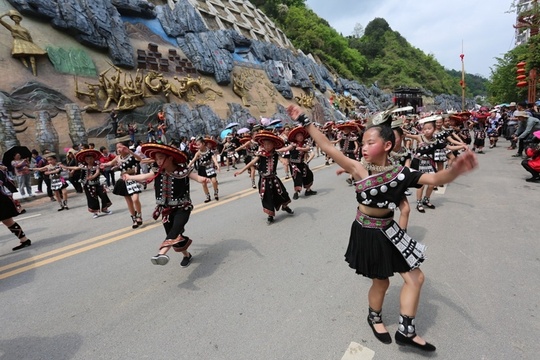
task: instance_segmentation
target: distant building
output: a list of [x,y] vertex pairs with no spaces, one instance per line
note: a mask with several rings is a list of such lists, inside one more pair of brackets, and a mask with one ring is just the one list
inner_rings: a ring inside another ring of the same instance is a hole
[[424,94],[423,90],[419,88],[413,88],[402,86],[393,89],[393,101],[396,106],[401,107],[411,106],[414,108],[413,112],[416,113],[418,112],[420,108],[424,106],[423,102],[423,98]]
[[531,27],[526,27],[520,26],[520,18],[523,12],[531,9],[536,1],[537,0],[518,0],[516,4],[516,23],[514,27],[516,32],[515,37],[515,47],[526,43],[531,35]]

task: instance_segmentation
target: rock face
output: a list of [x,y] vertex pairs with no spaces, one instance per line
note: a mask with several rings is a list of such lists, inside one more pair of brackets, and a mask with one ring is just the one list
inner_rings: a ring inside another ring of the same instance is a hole
[[373,84],[369,89],[364,85],[357,82],[342,78],[339,78],[336,88],[339,93],[348,92],[359,99],[371,111],[375,111],[387,108],[392,105],[392,95],[384,92]]
[[188,0],[177,0],[173,9],[166,5],[156,7],[157,16],[165,32],[172,37],[182,37],[189,33],[198,33],[208,31],[201,16],[197,10],[190,4]]
[[183,38],[178,38],[178,42],[180,47],[184,53],[191,61],[196,69],[203,74],[213,75],[219,85],[228,85],[231,81],[231,74],[233,67],[233,58],[232,53],[235,47],[230,32],[226,31],[213,31],[211,32],[189,33]]
[[[101,50],[108,51],[111,61],[117,66],[132,69],[135,65],[133,54],[133,49],[126,34],[119,10],[113,4],[110,0],[8,0],[21,14],[50,21],[52,26],[59,30],[72,35],[76,39],[84,45]],[[152,5],[143,0],[116,0],[118,8],[126,14],[139,15],[143,17],[155,16]]]
[[[439,109],[444,109],[461,110],[462,106],[462,100],[460,96],[456,95],[441,94],[434,97],[434,110]],[[474,108],[475,102],[470,99],[466,99],[465,107],[469,109]]]
[[255,118],[251,114],[248,109],[237,103],[228,103],[229,115],[227,119],[225,119],[225,123],[227,124],[235,122],[239,123],[241,127],[249,127],[248,120]]
[[163,106],[168,127],[168,135],[173,139],[178,139],[183,136],[189,137],[208,134],[217,136],[224,126],[222,120],[213,111],[208,105],[199,105],[192,109],[186,103],[168,103]]
[[334,91],[348,91],[359,99],[371,110],[375,110],[386,107],[390,99],[390,95],[384,94],[376,87],[368,88],[363,85],[343,79],[335,80],[327,68],[319,64],[309,55],[283,48],[272,43],[249,39],[232,29],[211,31],[207,27],[199,11],[187,0],[176,0],[173,9],[168,5],[154,5],[145,0],[8,0],[22,14],[50,21],[53,27],[70,34],[83,44],[98,49],[108,51],[114,65],[126,68],[133,68],[135,64],[132,47],[127,36],[121,16],[126,16],[152,19],[157,17],[167,35],[177,39],[178,45],[200,73],[213,76],[220,85],[230,85],[235,52],[250,53],[249,58],[257,61],[280,94],[287,99],[293,99],[292,87],[325,93],[328,88]]

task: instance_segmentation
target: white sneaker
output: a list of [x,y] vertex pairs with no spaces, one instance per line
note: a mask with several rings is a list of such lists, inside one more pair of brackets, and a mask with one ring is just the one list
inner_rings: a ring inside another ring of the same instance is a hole
[[108,215],[109,215],[113,213],[111,210],[105,210],[101,212],[105,214]]
[[152,264],[156,265],[160,265],[162,266],[166,265],[169,261],[169,257],[167,255],[161,254],[160,254],[153,256],[151,259]]
[[100,216],[96,213],[94,213],[92,217],[94,218],[92,219],[95,219],[99,217]]

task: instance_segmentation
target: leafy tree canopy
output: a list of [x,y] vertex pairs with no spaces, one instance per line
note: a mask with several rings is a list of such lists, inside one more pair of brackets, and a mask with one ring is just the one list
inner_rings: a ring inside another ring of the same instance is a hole
[[[328,67],[342,77],[357,80],[362,83],[372,83],[376,81],[382,88],[392,88],[400,86],[419,87],[435,93],[461,94],[460,80],[461,72],[456,76],[456,70],[446,70],[431,54],[427,55],[419,49],[412,46],[397,31],[393,31],[385,19],[375,18],[363,29],[359,23],[355,28],[355,33],[351,36],[345,37],[330,26],[327,21],[321,18],[305,5],[305,0],[256,0],[251,2],[261,9],[279,25],[295,47],[306,53],[311,53],[317,57]],[[466,79],[468,97],[485,94],[487,80],[479,76],[467,74]]]

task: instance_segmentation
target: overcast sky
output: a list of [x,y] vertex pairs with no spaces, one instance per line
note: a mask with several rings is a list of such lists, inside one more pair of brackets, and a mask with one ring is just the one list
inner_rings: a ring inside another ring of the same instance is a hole
[[370,21],[377,17],[385,19],[393,30],[398,32],[414,47],[418,48],[427,54],[431,54],[447,69],[461,70],[461,61],[459,56],[462,51],[462,41],[466,72],[489,77],[491,73],[490,68],[497,63],[495,57],[500,57],[514,47],[515,30],[512,26],[515,22],[515,13],[508,13],[513,0],[485,0],[479,1],[469,0],[306,0],[307,6],[320,16],[329,22],[332,27],[345,36],[351,35],[357,22],[365,28]]

